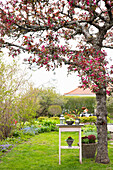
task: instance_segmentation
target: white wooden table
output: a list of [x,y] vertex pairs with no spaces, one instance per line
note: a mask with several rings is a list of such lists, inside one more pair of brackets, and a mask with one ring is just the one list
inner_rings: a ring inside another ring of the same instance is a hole
[[[79,149],[79,160],[81,164],[82,162],[82,152],[81,137],[81,127],[85,124],[74,125],[76,124],[72,125],[58,124],[56,125],[59,126],[59,164],[61,164],[61,149]],[[79,145],[77,146],[70,146],[72,147],[66,146],[61,146],[61,132],[75,132],[78,131],[79,133]]]

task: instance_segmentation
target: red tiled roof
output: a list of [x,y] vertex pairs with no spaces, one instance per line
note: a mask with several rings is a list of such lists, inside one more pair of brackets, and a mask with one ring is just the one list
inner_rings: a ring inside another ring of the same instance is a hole
[[79,87],[67,93],[64,93],[64,95],[73,95],[74,96],[79,95],[77,96],[81,95],[85,96],[86,95],[94,95],[94,93],[89,90],[91,89],[88,88],[84,90],[85,89]]

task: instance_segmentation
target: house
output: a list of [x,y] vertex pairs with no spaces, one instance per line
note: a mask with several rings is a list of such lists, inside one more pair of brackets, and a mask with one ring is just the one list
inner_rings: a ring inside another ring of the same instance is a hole
[[86,89],[78,87],[78,88],[75,89],[67,93],[64,93],[64,96],[93,96],[91,97],[95,96],[95,93],[91,92],[89,88],[86,88]]

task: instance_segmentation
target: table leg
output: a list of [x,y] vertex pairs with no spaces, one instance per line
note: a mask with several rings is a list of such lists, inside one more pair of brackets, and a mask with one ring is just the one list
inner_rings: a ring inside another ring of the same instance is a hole
[[59,166],[61,163],[61,131],[59,127]]
[[79,148],[80,146],[79,151],[79,160],[82,165],[82,151],[81,138],[81,129],[79,129]]

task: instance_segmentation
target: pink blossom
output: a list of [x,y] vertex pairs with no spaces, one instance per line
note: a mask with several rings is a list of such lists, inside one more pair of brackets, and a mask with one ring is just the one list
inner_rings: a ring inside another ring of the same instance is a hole
[[110,91],[106,90],[107,95],[110,95]]
[[87,67],[86,70],[87,71],[91,68]]
[[99,58],[95,58],[96,61],[99,61]]
[[94,73],[92,73],[91,76],[94,76]]

